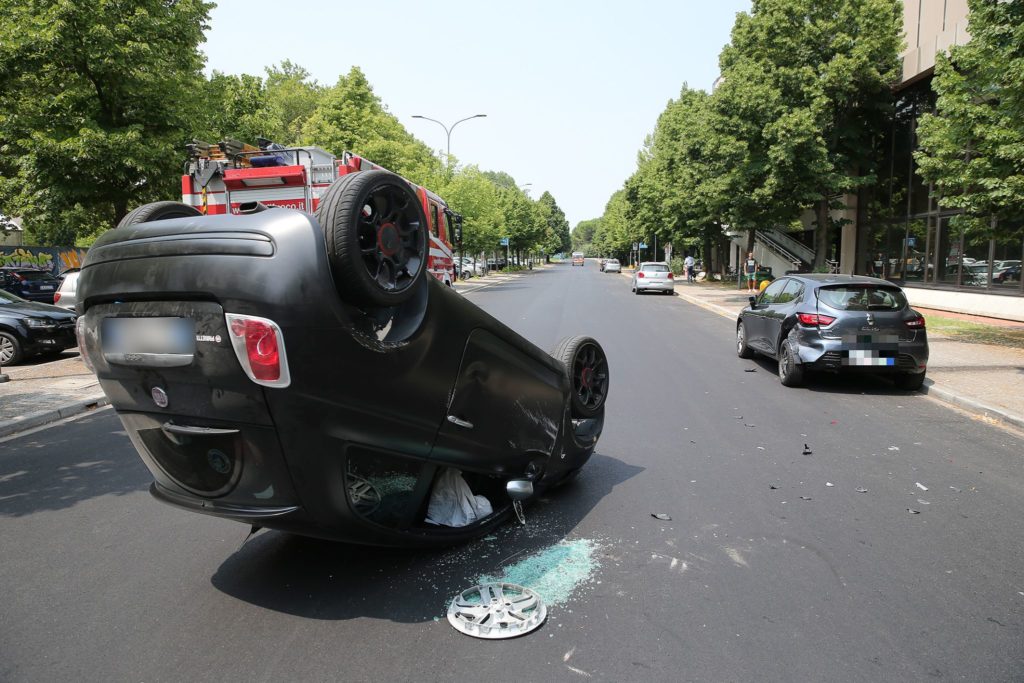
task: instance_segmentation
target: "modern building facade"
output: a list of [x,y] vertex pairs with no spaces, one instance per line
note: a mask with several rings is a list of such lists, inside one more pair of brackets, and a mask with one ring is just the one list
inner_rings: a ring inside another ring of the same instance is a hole
[[[914,304],[1024,321],[1024,288],[1018,267],[1024,258],[1024,237],[1019,230],[1013,239],[993,240],[962,234],[949,221],[958,211],[944,208],[917,172],[914,159],[918,116],[933,109],[936,100],[931,84],[937,55],[969,41],[967,0],[904,0],[905,47],[901,81],[894,89],[896,111],[884,159],[878,168],[883,180],[880,193],[868,198],[851,195],[842,198],[845,208],[833,212],[833,218],[843,220],[825,257],[835,272],[886,277],[906,287]],[[762,230],[755,235],[755,257],[775,270],[808,269],[814,258],[813,242],[814,216],[809,211],[803,218],[804,234]],[[733,259],[746,245],[747,233],[733,235]],[[993,262],[993,277],[989,278],[988,262]],[[857,205],[871,203],[875,210]]]

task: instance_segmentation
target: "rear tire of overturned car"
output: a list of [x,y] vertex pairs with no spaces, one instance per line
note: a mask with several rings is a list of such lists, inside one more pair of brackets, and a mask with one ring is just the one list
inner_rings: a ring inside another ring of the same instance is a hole
[[418,197],[406,181],[392,172],[373,170],[350,174],[332,184],[322,196],[316,215],[325,235],[331,270],[339,295],[354,305],[388,307],[400,304],[408,299],[425,277],[429,247],[427,221]]
[[161,201],[141,205],[125,215],[116,227],[122,228],[137,224],[169,219],[195,217],[203,215],[200,211],[194,207],[180,202],[168,201]]
[[555,349],[552,356],[563,363],[568,373],[571,385],[570,398],[570,410],[572,417],[582,419],[594,418],[601,414],[607,395],[609,383],[609,375],[607,358],[600,344],[592,338],[583,336],[565,338]]

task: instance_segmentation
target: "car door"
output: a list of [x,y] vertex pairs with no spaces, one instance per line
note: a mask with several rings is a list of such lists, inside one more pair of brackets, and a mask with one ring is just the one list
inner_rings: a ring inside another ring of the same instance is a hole
[[768,340],[769,327],[768,320],[772,305],[777,297],[781,294],[788,280],[782,279],[772,283],[762,292],[757,297],[755,303],[743,318],[747,328],[748,344],[761,352],[774,353]]
[[799,280],[785,279],[785,286],[765,312],[766,340],[769,349],[776,353],[781,340],[782,330],[785,320],[793,314],[802,299],[803,287]]

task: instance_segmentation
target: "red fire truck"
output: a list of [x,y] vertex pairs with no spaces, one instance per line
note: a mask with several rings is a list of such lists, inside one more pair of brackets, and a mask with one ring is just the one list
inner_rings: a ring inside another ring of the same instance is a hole
[[[387,170],[351,152],[344,152],[340,158],[318,147],[285,147],[261,138],[257,147],[227,139],[215,145],[196,141],[188,145],[189,159],[182,181],[182,201],[207,214],[239,213],[242,205],[255,202],[313,213],[318,206],[322,192],[333,182],[346,174],[367,170]],[[429,225],[430,245],[427,268],[440,281],[451,286],[455,272],[452,245],[460,237],[461,217],[450,209],[442,198],[423,187],[410,182],[422,206]]]

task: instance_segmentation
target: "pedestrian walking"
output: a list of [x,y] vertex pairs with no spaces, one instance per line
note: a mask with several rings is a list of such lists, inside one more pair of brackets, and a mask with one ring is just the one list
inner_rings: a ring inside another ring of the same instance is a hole
[[751,251],[744,263],[744,270],[746,274],[748,289],[748,293],[757,293],[756,276],[758,265],[753,252]]
[[684,263],[687,279],[689,283],[693,283],[695,280],[695,276],[694,272],[695,266],[695,261],[692,255],[688,255],[684,258]]

